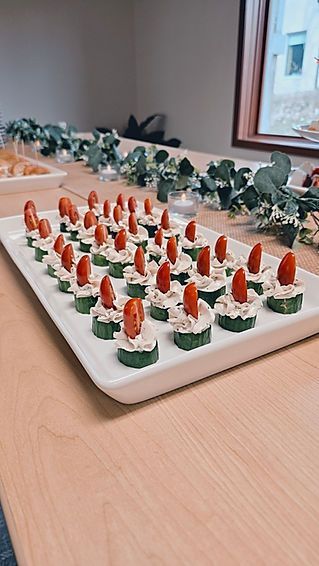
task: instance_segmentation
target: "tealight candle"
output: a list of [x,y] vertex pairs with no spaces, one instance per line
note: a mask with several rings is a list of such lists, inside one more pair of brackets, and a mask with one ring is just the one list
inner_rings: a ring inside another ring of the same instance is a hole
[[187,218],[196,216],[198,210],[199,198],[199,194],[191,191],[174,191],[168,194],[168,206],[170,214],[185,217]]
[[71,149],[61,148],[57,148],[56,151],[56,159],[58,163],[70,163],[74,161],[74,157],[73,152]]
[[110,164],[105,165],[100,165],[99,168],[99,180],[104,181],[113,181],[118,179],[118,171],[114,168],[112,168]]

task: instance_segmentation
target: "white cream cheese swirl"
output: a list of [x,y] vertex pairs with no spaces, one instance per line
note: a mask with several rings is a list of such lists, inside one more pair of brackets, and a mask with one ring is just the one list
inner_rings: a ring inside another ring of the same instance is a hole
[[225,286],[226,286],[226,278],[224,272],[212,271],[210,276],[202,275],[198,273],[197,269],[193,269],[195,270],[190,271],[190,276],[186,283],[195,283],[198,289],[207,292],[213,292]]
[[33,241],[33,247],[38,248],[39,248],[43,251],[48,251],[53,248],[56,237],[52,234],[51,234],[46,238],[39,238]]
[[247,289],[247,302],[243,303],[234,300],[233,295],[230,293],[221,296],[217,298],[214,308],[215,312],[222,316],[227,316],[232,319],[237,319],[235,318],[240,317],[244,320],[255,317],[258,311],[262,306],[262,300],[258,294],[252,289]]
[[69,219],[68,215],[66,215],[62,216],[58,213],[56,217],[58,224],[63,223],[67,225],[69,223]]
[[137,351],[141,352],[146,351],[151,352],[155,348],[156,344],[156,328],[149,320],[144,320],[141,325],[141,333],[134,338],[135,339],[128,337],[124,330],[123,325],[119,332],[115,332],[114,336],[116,340],[116,344],[117,348],[127,350],[125,351],[132,352]]
[[76,222],[75,224],[71,223],[70,219],[67,224],[66,229],[69,232],[78,232],[84,228],[83,223],[83,218],[81,215],[80,217]]
[[148,234],[147,229],[142,226],[138,226],[138,230],[137,234],[132,234],[131,232],[127,232],[128,240],[130,242],[136,245],[136,246],[140,245],[143,241],[148,241]]
[[[191,257],[187,254],[182,252],[178,256],[175,263],[174,264],[170,264],[171,266],[171,272],[175,275],[179,275],[183,273],[186,273],[191,269],[192,265],[192,261]],[[163,258],[160,261],[160,266],[167,259]]]
[[303,281],[296,279],[293,284],[285,285],[281,285],[277,278],[273,275],[272,277],[263,283],[263,287],[264,293],[266,297],[272,297],[275,299],[288,299],[293,298],[300,294],[303,294],[305,290],[305,286]]
[[179,226],[173,222],[170,223],[170,228],[166,229],[162,228],[163,232],[163,236],[165,239],[169,239],[169,238],[174,236],[176,237],[180,235],[181,234],[181,230]]
[[272,277],[273,277],[273,271],[271,267],[266,265],[262,266],[261,267],[258,273],[252,273],[248,271],[247,263],[243,266],[245,271],[246,276],[246,280],[249,281],[262,284],[268,280]]
[[143,286],[152,285],[155,283],[155,279],[158,268],[156,261],[152,261],[146,266],[145,275],[143,275],[137,272],[134,265],[125,267],[123,273],[125,279],[127,283],[132,284],[138,284]]
[[185,312],[183,305],[170,308],[168,321],[172,326],[174,331],[187,334],[189,333],[200,334],[211,326],[214,321],[214,315],[213,311],[205,301],[198,299],[198,320],[191,315]]
[[148,253],[154,256],[166,257],[166,244],[164,243],[161,247],[158,245],[153,241],[149,241],[146,249]]
[[93,225],[86,229],[83,225],[82,227],[78,232],[77,239],[84,243],[85,244],[93,244],[96,226],[97,225]]
[[43,263],[44,263],[49,266],[51,266],[57,269],[59,267],[61,260],[61,255],[57,254],[57,252],[53,249],[55,248],[51,248],[48,252],[48,254],[43,257]]
[[105,255],[108,260],[112,263],[119,263],[123,264],[134,263],[134,255],[136,250],[136,246],[132,243],[128,242],[126,246],[126,249],[118,251],[113,247],[110,247],[105,250]]
[[112,225],[111,223],[110,229],[112,232],[117,234],[120,230],[128,228],[127,227],[127,223],[123,216],[123,219],[118,223],[117,223],[113,220]]
[[207,240],[202,234],[198,234],[195,238],[194,242],[190,240],[185,236],[181,237],[181,244],[182,248],[189,249],[202,248],[208,245],[208,241]]
[[72,283],[67,292],[71,292],[78,298],[88,297],[92,296],[95,297],[99,295],[99,289],[101,277],[93,275],[88,276],[89,282],[83,286],[78,285],[76,278]]
[[234,255],[231,251],[230,251],[226,253],[226,258],[221,264],[217,258],[218,257],[214,257],[211,263],[213,269],[218,270],[222,270],[227,268],[232,269],[234,269],[236,265],[236,261],[237,261]]
[[158,226],[160,223],[160,216],[155,214],[145,214],[145,212],[141,212],[138,218],[140,224],[146,226]]
[[110,308],[108,309],[103,306],[100,296],[95,306],[91,307],[90,313],[93,317],[97,317],[98,322],[108,323],[112,322],[119,323],[123,321],[123,312],[124,306],[128,300],[127,297],[121,296],[117,296],[113,303],[115,308]]
[[25,236],[34,240],[40,238],[39,234],[39,230],[36,228],[35,230],[31,230],[29,231],[26,227],[25,230]]
[[107,240],[107,241],[100,245],[99,245],[94,238],[92,245],[90,249],[90,253],[94,255],[101,255],[105,257],[106,257],[106,250],[111,247],[113,247],[114,243],[113,239],[109,236]]
[[102,214],[99,218],[99,223],[105,224],[106,226],[111,228],[114,222],[113,218],[111,216],[107,217],[106,217],[103,215]]
[[71,283],[76,280],[76,267],[74,266],[71,267],[71,271],[70,272],[66,269],[60,264],[56,269],[55,271],[55,275],[62,281],[67,281]]
[[165,309],[170,308],[176,306],[180,303],[182,303],[183,292],[183,288],[179,281],[175,280],[170,283],[170,290],[166,293],[162,293],[154,284],[146,289],[146,300],[156,307]]

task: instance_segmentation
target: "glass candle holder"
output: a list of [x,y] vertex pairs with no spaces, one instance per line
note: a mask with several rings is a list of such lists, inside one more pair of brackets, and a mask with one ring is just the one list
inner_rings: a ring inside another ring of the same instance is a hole
[[118,180],[119,176],[119,174],[118,170],[110,165],[111,164],[104,165],[100,164],[98,169],[99,171],[99,180],[104,181],[114,181]]
[[56,151],[56,161],[61,164],[70,163],[74,161],[74,155],[72,150],[71,149],[61,148],[57,148]]
[[188,190],[183,190],[179,191],[173,191],[168,194],[168,207],[170,215],[176,216],[182,218],[187,218],[185,219],[196,217],[198,210],[200,199],[199,193]]

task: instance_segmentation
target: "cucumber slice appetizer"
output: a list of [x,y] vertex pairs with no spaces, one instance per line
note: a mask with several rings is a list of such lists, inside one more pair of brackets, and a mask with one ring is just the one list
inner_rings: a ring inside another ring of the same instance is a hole
[[176,280],[180,282],[182,286],[186,284],[186,280],[189,278],[189,274],[188,273],[184,273],[176,274],[171,273],[171,279],[172,281]]
[[56,278],[55,271],[54,267],[50,265],[47,265],[47,267],[48,273],[51,277]]
[[105,340],[109,340],[113,339],[114,332],[116,332],[120,331],[120,325],[121,324],[110,321],[112,322],[107,323],[99,321],[98,322],[98,317],[93,317],[92,320],[92,331],[94,335],[101,339]]
[[154,348],[151,352],[145,351],[141,352],[137,351],[129,351],[119,348],[117,351],[118,360],[125,365],[131,367],[139,369],[155,363],[158,361],[159,357],[158,343],[157,342]]
[[224,286],[214,291],[210,292],[198,289],[198,296],[213,308],[218,297],[225,294],[226,292],[226,286]]
[[80,242],[80,250],[87,253],[90,252],[91,244],[84,243],[81,239]]
[[27,239],[27,243],[28,247],[33,247],[33,243],[35,240],[35,238],[29,237],[25,238]]
[[240,317],[233,319],[226,315],[222,316],[218,314],[218,323],[223,329],[228,330],[234,332],[241,332],[250,329],[254,327],[256,322],[256,316],[245,319],[245,320]]
[[270,309],[278,313],[283,314],[292,314],[297,312],[301,309],[303,301],[303,294],[299,294],[295,297],[284,299],[276,299],[273,297],[267,297],[267,304]]
[[58,279],[58,286],[60,291],[63,292],[67,293],[69,288],[71,285],[70,281],[64,281],[59,278]]
[[65,233],[67,232],[67,226],[65,222],[61,222],[60,225],[60,232]]
[[160,261],[162,256],[155,254],[151,254],[150,252],[149,257],[149,261],[155,261],[158,265]]
[[48,255],[48,251],[40,249],[41,248],[34,248],[35,250],[35,260],[39,262],[42,262],[44,256],[47,255]]
[[155,319],[158,320],[163,321],[167,321],[168,319],[168,308],[164,308],[158,307],[152,304],[151,303],[150,310],[150,316]]
[[234,273],[234,269],[227,267],[226,266],[225,274],[226,272],[226,277],[232,276],[231,275]]
[[145,299],[146,294],[145,292],[146,288],[148,285],[145,286],[140,284],[127,283],[127,293],[130,297],[135,298],[135,297],[143,299]]
[[78,237],[78,232],[77,230],[73,230],[72,232],[72,230],[68,233],[70,233],[70,239],[73,241],[78,241],[77,235]]
[[259,295],[263,295],[263,290],[262,283],[260,283],[252,281],[247,280],[247,288],[249,288],[254,289],[257,294]]
[[108,261],[105,256],[104,256],[100,254],[91,254],[92,263],[97,266],[104,267],[105,267],[108,265]]
[[200,252],[203,248],[201,247],[190,248],[186,248],[182,247],[182,252],[188,255],[192,258],[193,261],[197,261],[198,256]]
[[188,351],[210,343],[211,341],[211,326],[202,332],[197,334],[193,333],[183,333],[174,331],[174,341],[177,346],[181,349]]
[[139,224],[147,230],[149,237],[149,238],[153,238],[155,235],[157,231],[158,227],[157,225],[147,225],[140,223]]
[[130,265],[133,265],[130,263],[124,263],[116,262],[114,263],[109,261],[109,274],[115,278],[124,278],[123,273],[124,268]]
[[74,296],[75,302],[75,307],[77,311],[78,312],[82,314],[90,314],[90,311],[91,307],[95,306],[96,303],[98,299],[98,297],[89,296],[87,297],[78,297]]

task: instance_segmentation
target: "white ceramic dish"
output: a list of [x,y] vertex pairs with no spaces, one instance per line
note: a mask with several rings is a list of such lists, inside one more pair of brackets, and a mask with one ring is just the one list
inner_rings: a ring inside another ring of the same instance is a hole
[[302,137],[311,141],[319,142],[319,131],[310,130],[308,129],[309,125],[310,124],[300,124],[302,125],[297,125],[292,127],[292,129]]
[[[265,307],[259,312],[256,327],[240,334],[232,333],[222,329],[214,322],[211,344],[189,352],[182,351],[174,345],[169,323],[153,321],[157,325],[160,356],[160,361],[153,365],[140,370],[128,368],[118,362],[114,342],[101,340],[95,337],[90,329],[91,321],[89,315],[80,315],[75,310],[72,296],[60,292],[57,287],[57,282],[47,274],[46,266],[34,260],[34,250],[26,246],[22,217],[17,216],[0,219],[0,238],[12,259],[16,264],[94,382],[101,390],[122,403],[135,403],[175,389],[275,350],[316,333],[319,329],[319,277],[300,269],[297,276],[305,281],[306,289],[303,308],[299,313],[291,315],[281,315],[273,312]],[[250,247],[235,240],[229,240],[229,248],[237,255],[243,254],[247,257]],[[215,243],[218,233],[202,227],[198,227],[211,244]],[[39,216],[49,218],[53,226],[57,228],[55,211],[41,212]],[[264,253],[264,263],[271,264],[276,270],[279,260]],[[122,280],[112,280],[118,292],[125,293],[125,287]],[[95,273],[106,274],[107,268],[94,267]]]
[[47,168],[49,172],[47,174],[39,175],[32,175],[17,177],[0,177],[0,194],[9,194],[30,191],[42,190],[52,188],[58,188],[62,183],[67,173],[64,171],[41,161],[41,159],[37,160],[27,157],[27,159],[31,164],[42,165]]

